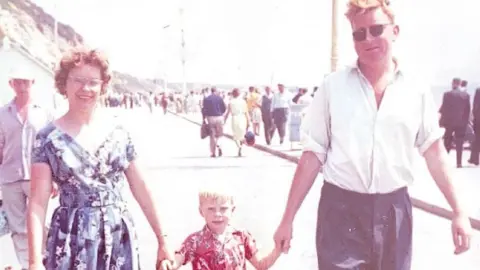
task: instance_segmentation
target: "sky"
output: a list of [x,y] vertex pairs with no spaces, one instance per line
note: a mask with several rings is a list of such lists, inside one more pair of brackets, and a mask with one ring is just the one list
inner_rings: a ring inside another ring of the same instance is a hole
[[[165,77],[170,81],[182,81],[181,48],[181,24],[184,28],[186,68],[185,76],[188,81],[216,83],[266,84],[280,82],[307,86],[319,83],[325,74],[329,72],[331,37],[331,10],[330,1],[307,0],[163,0],[32,0],[48,12],[55,14],[59,20],[73,26],[86,40],[88,44],[104,49],[110,56],[113,68],[142,77]],[[435,84],[447,84],[454,75],[474,81],[480,70],[477,65],[480,61],[480,29],[474,24],[477,15],[474,1],[464,0],[447,1],[423,0],[394,0],[393,3],[401,29],[400,37],[396,45],[396,53],[404,60],[415,65]],[[352,63],[355,59],[349,26],[343,15],[346,0],[339,0],[339,42],[340,66]],[[184,6],[184,15],[181,21],[179,9]],[[57,1],[57,9],[52,7]]]

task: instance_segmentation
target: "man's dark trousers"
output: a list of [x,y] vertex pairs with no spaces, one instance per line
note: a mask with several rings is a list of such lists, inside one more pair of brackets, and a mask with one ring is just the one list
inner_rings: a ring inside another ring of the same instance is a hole
[[401,188],[390,193],[382,194],[366,194],[345,190],[325,181],[323,186],[319,205],[316,242],[318,262],[318,269],[325,270],[411,270],[412,245],[412,207],[407,188]]

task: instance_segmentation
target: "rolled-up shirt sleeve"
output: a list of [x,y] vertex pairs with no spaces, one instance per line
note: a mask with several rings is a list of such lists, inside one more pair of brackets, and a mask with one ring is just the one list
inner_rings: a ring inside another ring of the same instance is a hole
[[328,85],[326,81],[324,81],[315,94],[311,103],[302,122],[301,131],[301,136],[304,152],[313,152],[322,164],[325,164],[327,157],[328,150],[330,146],[331,133],[330,122],[330,118]]
[[434,142],[442,138],[444,132],[439,125],[439,120],[436,106],[435,105],[432,94],[430,89],[428,89],[422,93],[422,110],[420,115],[421,119],[420,124],[415,143],[415,145],[419,150],[420,154],[423,155]]

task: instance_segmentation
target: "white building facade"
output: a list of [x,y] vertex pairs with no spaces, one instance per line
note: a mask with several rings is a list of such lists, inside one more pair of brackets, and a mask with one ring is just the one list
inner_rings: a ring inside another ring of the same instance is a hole
[[32,90],[32,97],[35,103],[50,109],[57,114],[65,111],[67,104],[66,100],[61,95],[57,93],[54,83],[54,74],[51,68],[42,63],[36,59],[28,52],[20,46],[12,42],[10,42],[8,38],[4,38],[0,45],[0,106],[2,106],[9,102],[13,99],[14,95],[13,89],[9,85],[9,73],[12,68],[19,69],[23,66],[34,75],[35,81]]

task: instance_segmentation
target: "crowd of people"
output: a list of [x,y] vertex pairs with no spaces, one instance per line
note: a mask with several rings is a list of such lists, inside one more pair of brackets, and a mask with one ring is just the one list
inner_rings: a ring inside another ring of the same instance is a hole
[[260,127],[263,126],[265,142],[269,146],[271,143],[276,130],[279,138],[279,144],[283,144],[285,139],[288,123],[289,139],[292,143],[301,141],[300,131],[301,123],[306,111],[310,104],[314,93],[309,94],[306,88],[300,88],[296,94],[286,91],[284,84],[278,83],[276,91],[272,91],[270,86],[265,86],[263,94],[253,86],[249,87],[248,92],[243,93],[237,88],[227,93],[219,93],[215,87],[211,88],[209,92],[205,91],[203,99],[197,104],[200,106],[204,122],[208,124],[211,130],[210,135],[210,143],[211,157],[221,156],[223,152],[219,142],[223,134],[223,126],[231,115],[231,130],[238,149],[238,156],[242,156],[242,147],[244,143],[246,134],[249,130],[254,136],[260,136]]

